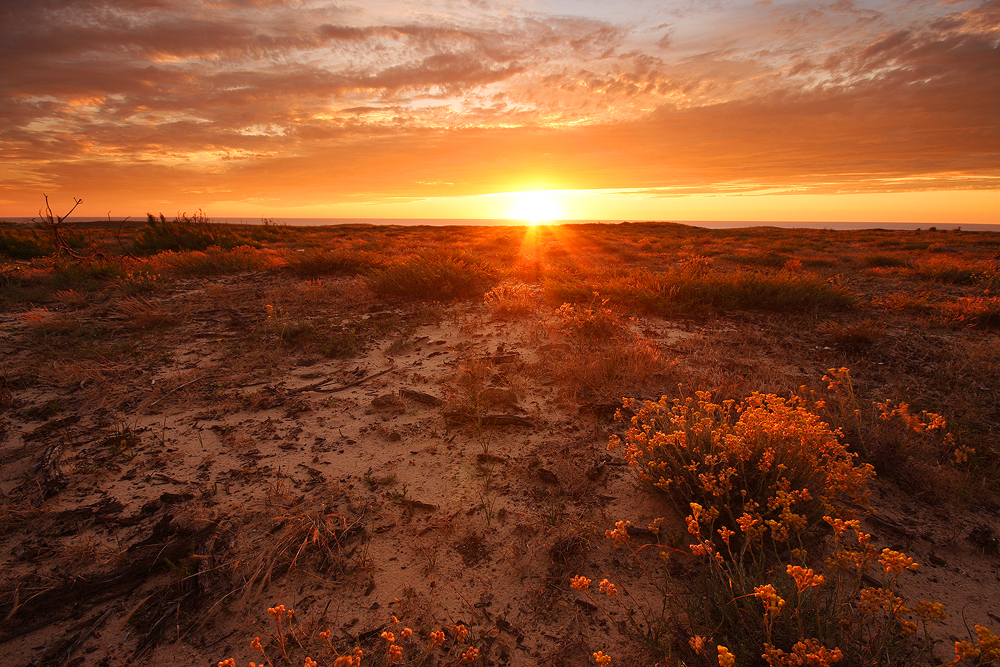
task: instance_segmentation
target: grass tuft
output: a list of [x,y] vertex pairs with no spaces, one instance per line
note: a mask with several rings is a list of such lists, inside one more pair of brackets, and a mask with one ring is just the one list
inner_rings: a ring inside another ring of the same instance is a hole
[[368,276],[376,293],[386,297],[409,298],[427,301],[443,301],[480,296],[484,293],[490,284],[496,281],[499,272],[490,262],[465,253],[446,251],[432,251],[391,263],[384,268],[373,271]]

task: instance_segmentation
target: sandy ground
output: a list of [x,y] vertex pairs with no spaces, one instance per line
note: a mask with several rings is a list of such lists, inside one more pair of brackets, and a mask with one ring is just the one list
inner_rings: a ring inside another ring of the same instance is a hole
[[[598,649],[614,655],[618,665],[651,664],[657,659],[567,584],[572,575],[613,576],[638,599],[656,603],[634,560],[603,537],[616,520],[631,520],[636,545],[655,542],[645,525],[665,516],[664,528],[683,536],[681,517],[641,486],[617,453],[606,452],[614,404],[608,397],[566,387],[558,371],[570,354],[581,354],[559,329],[551,308],[498,321],[479,303],[406,309],[379,304],[356,283],[306,285],[285,279],[247,285],[237,278],[188,282],[146,305],[56,304],[48,316],[113,327],[111,346],[133,336],[131,362],[116,361],[100,350],[84,355],[66,353],[50,327],[9,313],[1,319],[8,408],[0,421],[0,490],[6,515],[0,542],[3,665],[212,665],[231,656],[241,665],[262,657],[249,643],[257,635],[276,665],[282,649],[268,608],[281,604],[295,609],[293,664],[323,656],[319,633],[328,629],[336,646],[375,646],[395,615],[422,646],[432,631],[464,623],[479,651],[479,665],[586,665]],[[939,658],[951,657],[950,641],[967,638],[965,622],[1000,627],[1000,561],[993,537],[998,517],[983,510],[923,506],[878,481],[874,501],[877,514],[864,523],[877,545],[905,550],[922,568],[904,579],[904,594],[945,603],[950,618],[937,628]],[[352,322],[396,318],[415,323],[405,331],[373,334],[355,358],[332,359],[284,340],[296,307]],[[633,324],[667,353],[680,341],[703,335],[701,323],[646,320]],[[648,397],[671,391],[671,378],[654,374],[644,389]]]

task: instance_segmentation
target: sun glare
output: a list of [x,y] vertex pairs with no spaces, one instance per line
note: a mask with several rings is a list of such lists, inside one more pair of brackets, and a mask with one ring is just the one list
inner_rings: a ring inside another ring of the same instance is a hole
[[508,213],[509,218],[515,220],[522,220],[531,224],[561,219],[564,213],[556,195],[550,191],[525,191],[512,194],[513,201]]

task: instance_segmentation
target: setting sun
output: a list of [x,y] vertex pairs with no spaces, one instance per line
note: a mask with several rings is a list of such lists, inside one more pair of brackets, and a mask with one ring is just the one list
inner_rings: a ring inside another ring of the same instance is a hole
[[526,191],[512,194],[513,201],[508,213],[509,219],[522,220],[535,224],[542,222],[564,219],[564,211],[558,200],[557,195],[550,191]]

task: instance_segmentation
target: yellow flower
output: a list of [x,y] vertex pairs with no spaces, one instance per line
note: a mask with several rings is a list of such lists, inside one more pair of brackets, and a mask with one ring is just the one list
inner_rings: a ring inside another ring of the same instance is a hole
[[601,651],[592,654],[596,664],[602,667],[606,667],[610,665],[612,661],[611,656],[605,654]]
[[452,629],[456,636],[456,641],[461,642],[465,642],[467,635],[467,628],[463,625],[453,625]]
[[251,647],[256,650],[262,650],[262,649],[259,637],[255,637],[251,642]]
[[610,596],[617,595],[617,590],[615,585],[607,579],[603,579],[599,585],[599,589],[601,593],[604,593]]
[[388,651],[388,660],[390,664],[394,664],[398,663],[402,661],[402,652],[401,647],[394,644],[390,644]]
[[980,651],[971,642],[963,641],[955,642],[956,661],[967,660],[971,660],[980,657]]
[[691,550],[694,555],[699,556],[703,556],[709,554],[713,552],[713,547],[711,541],[707,540],[703,542],[698,544],[689,545]]
[[763,602],[765,609],[765,613],[774,616],[781,612],[786,603],[777,593],[771,584],[755,587],[755,596],[759,598]]
[[412,630],[409,628],[405,628],[401,631],[400,635],[401,639],[405,639],[409,638],[412,634]]
[[815,574],[812,569],[794,565],[787,565],[786,572],[795,580],[799,593],[808,588],[822,585],[825,581],[825,576]]
[[305,659],[304,663],[304,667],[318,667],[318,664],[313,660],[308,655]]
[[706,639],[701,636],[697,635],[690,638],[688,642],[691,648],[695,653],[700,655],[703,651],[706,643]]
[[430,636],[432,643],[432,648],[439,645],[443,644],[445,641],[445,635],[444,631],[431,632]]
[[478,649],[470,646],[466,650],[462,655],[460,662],[465,663],[470,663],[475,661],[478,656]]
[[913,610],[922,621],[929,621],[938,618],[942,620],[946,619],[943,603],[935,603],[919,600]]
[[1000,660],[1000,638],[992,633],[988,628],[979,625],[975,625],[979,640],[979,646],[983,662],[992,662]]
[[582,591],[588,590],[592,580],[587,578],[583,576],[574,576],[571,580],[570,587],[575,590]]
[[733,667],[735,664],[735,656],[730,652],[728,648],[722,645],[717,645],[718,657],[718,662],[720,667]]
[[885,572],[892,574],[899,574],[905,569],[914,570],[918,569],[919,565],[902,553],[886,548],[882,550],[879,560]]
[[384,631],[380,636],[384,639],[391,644],[395,641],[394,634],[390,631]]
[[235,659],[230,658],[223,661],[218,662],[218,667],[236,667]]
[[629,521],[618,521],[615,525],[615,529],[606,530],[605,534],[606,538],[614,540],[615,547],[619,547],[623,544],[628,544],[629,540],[627,529],[632,523]]

